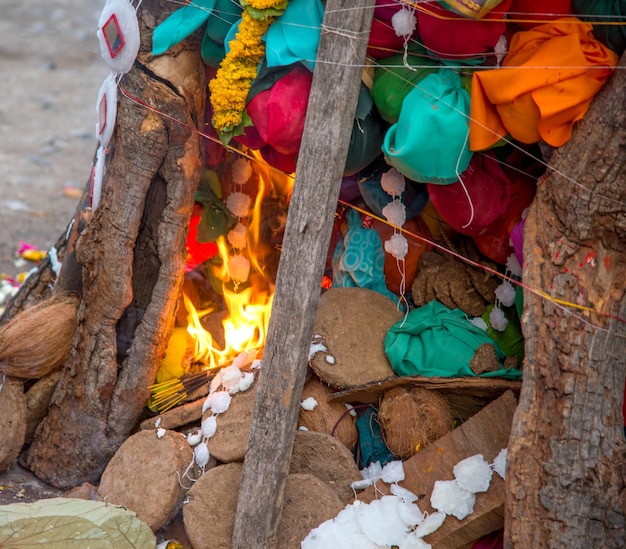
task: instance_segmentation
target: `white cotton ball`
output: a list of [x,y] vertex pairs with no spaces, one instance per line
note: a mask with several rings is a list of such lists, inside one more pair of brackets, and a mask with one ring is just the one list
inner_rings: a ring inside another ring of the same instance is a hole
[[521,278],[522,274],[522,268],[519,262],[515,253],[511,253],[507,259],[506,267],[513,275]]
[[240,157],[232,164],[232,179],[234,183],[240,185],[244,185],[250,178],[253,172],[251,163],[247,158]]
[[398,544],[398,549],[431,549],[432,545],[424,541],[421,537],[417,537],[414,533],[408,533],[402,541]]
[[477,454],[460,461],[454,466],[453,471],[456,479],[461,487],[468,491],[473,493],[484,492],[488,490],[491,480],[492,474],[492,470],[490,466],[481,454]]
[[408,503],[412,503],[418,500],[418,496],[409,490],[394,483],[390,487],[390,492],[398,497],[404,501]]
[[494,460],[493,465],[493,470],[503,479],[505,479],[506,464],[506,460],[508,451],[507,448],[503,448],[499,453]]
[[422,523],[414,530],[414,534],[418,537],[424,537],[432,533],[438,529],[442,525],[446,518],[446,514],[442,512],[435,512],[425,517]]
[[382,208],[382,215],[392,224],[398,227],[402,227],[406,221],[406,208],[400,199],[395,199],[390,202]]
[[305,410],[310,411],[314,410],[316,406],[317,407],[318,403],[316,399],[312,397],[308,397],[300,403],[300,407]]
[[354,481],[350,484],[350,488],[354,490],[362,490],[367,488],[375,483],[377,479],[375,478],[367,478],[369,479],[357,480],[359,481]]
[[227,233],[227,239],[231,246],[236,249],[240,250],[246,248],[247,244],[247,231],[246,226],[239,222],[234,228]]
[[231,394],[238,392],[238,388],[240,380],[241,380],[242,374],[238,367],[234,365],[231,365],[221,369],[221,381],[224,388]]
[[164,437],[166,433],[166,429],[162,428],[158,428],[156,431],[156,435],[158,439],[160,439]]
[[491,311],[489,315],[489,321],[493,329],[501,332],[505,330],[508,324],[508,321],[505,316],[503,311],[495,306]]
[[406,183],[404,175],[394,168],[393,168],[381,175],[381,187],[385,192],[393,197],[400,197],[405,190]]
[[215,414],[223,413],[227,411],[230,405],[232,398],[230,394],[226,391],[217,391],[209,395],[208,399],[210,399],[210,407]]
[[451,481],[436,481],[431,496],[430,500],[432,507],[448,515],[452,515],[461,520],[473,512],[475,500],[475,495],[462,488],[456,480]]
[[198,467],[203,468],[209,463],[210,455],[207,444],[204,442],[199,443],[194,449],[194,456],[195,462]]
[[156,427],[154,428],[159,428],[161,424],[162,420],[162,418],[160,415],[155,421],[154,426]]
[[250,208],[251,202],[251,198],[247,194],[237,191],[235,191],[229,195],[226,199],[226,206],[236,217],[243,218],[247,216]]
[[234,282],[242,283],[247,281],[249,276],[250,268],[250,261],[246,257],[239,255],[235,255],[229,257],[229,270],[231,278]]
[[499,37],[499,38],[494,48],[494,52],[496,56],[498,66],[500,65],[503,59],[506,55],[508,51],[508,45],[507,40],[504,34]]
[[397,259],[402,260],[405,258],[408,252],[408,241],[403,235],[399,234],[393,234],[390,239],[385,242],[384,247],[385,251]]
[[326,355],[325,360],[328,364],[334,365],[336,361],[335,357],[331,355]]
[[199,430],[192,433],[189,433],[186,438],[189,445],[193,447],[200,443],[202,440],[202,435],[200,430]]
[[238,354],[233,361],[232,365],[237,367],[240,370],[248,364],[252,363],[256,356],[257,350],[252,350],[250,351],[244,351]]
[[475,317],[470,320],[470,323],[486,332],[488,326],[484,319],[481,317]]
[[391,22],[396,35],[399,36],[403,36],[407,37],[412,35],[415,31],[417,24],[417,19],[413,11],[404,7],[392,16]]
[[498,300],[506,307],[511,307],[515,302],[516,293],[514,287],[509,281],[505,280],[495,290],[495,295]]
[[400,518],[397,511],[397,504],[400,500],[394,496],[383,496],[381,499],[374,500],[367,505],[360,506],[358,509],[359,524],[364,534],[372,541],[377,544],[385,546],[397,545],[408,531],[408,527]]
[[211,394],[209,394],[203,403],[202,408],[202,414],[203,414],[211,408],[211,400],[210,398]]
[[381,473],[381,477],[384,482],[389,484],[394,483],[401,482],[405,477],[403,466],[403,462],[400,460],[396,460],[388,463],[383,467]]
[[255,377],[253,373],[249,372],[245,372],[242,377],[239,383],[239,387],[238,387],[240,392],[244,392],[250,388],[254,382]]
[[310,360],[319,352],[327,352],[328,349],[325,346],[322,341],[313,341],[310,346],[309,353],[309,360]]
[[356,500],[354,503],[347,506],[334,518],[326,521],[316,528],[312,530],[301,543],[301,549],[326,549],[331,548],[354,549],[378,549],[379,547],[366,537],[360,527],[358,517],[358,511],[364,504]]
[[210,415],[203,420],[201,424],[201,432],[202,436],[208,439],[212,437],[215,433],[217,429],[217,423],[215,415]]

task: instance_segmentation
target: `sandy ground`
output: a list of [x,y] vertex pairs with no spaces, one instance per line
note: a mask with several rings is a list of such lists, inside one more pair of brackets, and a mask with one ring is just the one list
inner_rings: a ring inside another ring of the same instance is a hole
[[30,268],[33,264],[15,265],[15,250],[22,241],[47,251],[64,230],[79,199],[65,195],[65,187],[83,188],[88,181],[97,141],[95,135],[97,93],[109,70],[101,57],[96,33],[98,18],[106,0],[28,0],[3,3],[0,19],[0,272],[11,276]]

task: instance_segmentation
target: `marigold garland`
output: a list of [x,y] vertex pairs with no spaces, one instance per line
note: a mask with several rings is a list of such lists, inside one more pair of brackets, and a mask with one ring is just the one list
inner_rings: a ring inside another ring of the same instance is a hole
[[229,43],[230,51],[221,62],[214,79],[209,83],[210,99],[213,109],[212,123],[225,146],[233,136],[240,135],[250,122],[245,112],[246,100],[253,81],[257,75],[257,69],[265,52],[265,44],[261,38],[274,20],[276,15],[280,15],[288,5],[286,0],[246,0],[242,17],[235,39]]

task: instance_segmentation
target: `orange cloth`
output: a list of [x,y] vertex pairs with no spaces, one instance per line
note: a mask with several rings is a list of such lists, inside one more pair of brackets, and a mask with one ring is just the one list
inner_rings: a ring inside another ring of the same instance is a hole
[[470,150],[485,150],[507,134],[524,143],[534,143],[541,139],[555,147],[561,146],[569,140],[574,123],[583,118],[593,98],[607,81],[618,61],[618,56],[593,37],[591,25],[573,18],[564,18],[517,33],[513,37],[502,68],[475,72],[472,81],[470,119]]

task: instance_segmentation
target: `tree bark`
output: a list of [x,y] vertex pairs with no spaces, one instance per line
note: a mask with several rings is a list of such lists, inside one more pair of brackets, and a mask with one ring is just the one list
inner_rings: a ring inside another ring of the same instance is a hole
[[538,183],[538,191],[525,225],[523,281],[530,287],[543,289],[555,298],[582,305],[607,314],[620,317],[622,321],[558,305],[526,291],[523,321],[526,349],[523,386],[511,436],[508,459],[505,547],[554,548],[625,547],[625,446],[622,412],[626,368],[626,245],[626,74],[623,57],[620,67],[575,130],[571,141],[553,154],[550,173]]
[[172,328],[185,264],[184,247],[187,227],[202,166],[202,143],[195,129],[203,119],[205,90],[204,71],[197,40],[189,40],[170,50],[167,55],[155,58],[150,55],[152,30],[157,24],[155,14],[167,14],[165,0],[144,0],[138,12],[142,41],[139,56],[133,68],[121,79],[121,89],[168,116],[162,116],[133,101],[119,91],[116,129],[108,151],[101,203],[77,244],[77,257],[83,272],[83,294],[72,348],[46,418],[40,425],[27,455],[27,466],[39,477],[57,486],[68,487],[87,481],[96,482],[110,458],[135,427],[144,410],[149,394],[147,387],[151,384]]

